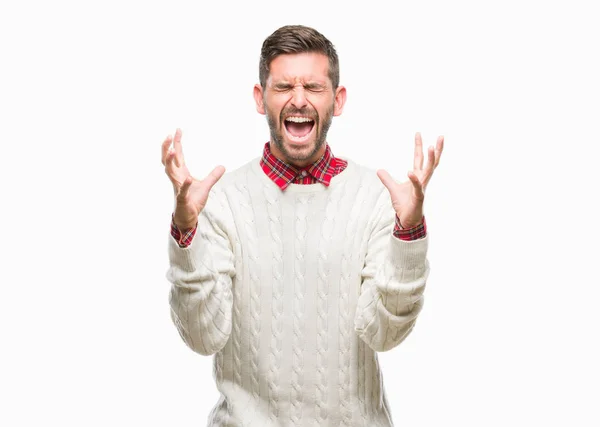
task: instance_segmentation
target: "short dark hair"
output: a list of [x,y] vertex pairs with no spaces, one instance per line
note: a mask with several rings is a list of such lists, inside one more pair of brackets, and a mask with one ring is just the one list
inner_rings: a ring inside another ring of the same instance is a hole
[[313,28],[300,25],[288,25],[278,29],[265,39],[262,46],[259,64],[259,78],[261,86],[265,87],[271,62],[278,56],[284,54],[293,54],[311,52],[320,53],[326,55],[329,61],[329,75],[334,91],[339,86],[339,62],[336,50],[332,43],[324,36]]

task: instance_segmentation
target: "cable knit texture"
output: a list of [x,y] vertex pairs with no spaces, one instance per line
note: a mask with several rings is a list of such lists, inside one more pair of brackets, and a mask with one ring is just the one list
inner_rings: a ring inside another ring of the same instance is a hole
[[189,247],[182,248],[169,236],[170,269],[166,275],[172,284],[170,296],[171,316],[184,342],[193,350],[204,355],[214,354],[214,376],[221,397],[209,415],[208,426],[393,426],[376,353],[396,347],[411,331],[421,308],[428,267],[426,259],[427,237],[414,241],[402,241],[392,236],[395,216],[388,193],[372,170],[348,161],[348,167],[331,181],[330,186],[292,184],[283,192],[266,176],[256,159],[235,171],[228,173],[213,187],[206,206],[199,217],[197,233]]

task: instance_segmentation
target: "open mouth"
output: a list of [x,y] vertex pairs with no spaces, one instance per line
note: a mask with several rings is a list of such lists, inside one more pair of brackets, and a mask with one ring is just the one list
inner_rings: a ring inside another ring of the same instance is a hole
[[312,132],[315,125],[315,121],[311,118],[303,116],[288,116],[284,121],[284,125],[287,135],[292,142],[299,142],[299,143],[307,141]]

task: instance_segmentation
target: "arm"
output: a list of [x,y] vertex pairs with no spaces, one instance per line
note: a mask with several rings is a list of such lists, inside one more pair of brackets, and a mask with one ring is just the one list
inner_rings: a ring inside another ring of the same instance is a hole
[[[398,183],[384,170],[378,171],[378,176],[389,192],[392,208],[380,198],[377,205],[379,214],[368,243],[365,265],[362,271],[362,285],[355,318],[355,328],[359,336],[375,351],[386,351],[398,345],[411,331],[423,304],[423,293],[430,268],[426,259],[428,239],[425,232],[425,224],[423,214],[423,202],[427,185],[440,160],[445,139],[439,136],[435,147],[428,147],[428,163],[423,167],[422,137],[418,132],[415,136],[415,146],[413,170],[408,173],[409,182]],[[410,238],[402,239],[397,233],[401,223],[406,227]],[[393,238],[390,232],[394,223],[396,223]]]
[[407,241],[401,240],[391,234],[394,221],[394,212],[388,202],[383,196],[380,200],[381,213],[369,240],[365,262],[362,272],[362,284],[355,317],[355,329],[359,337],[375,351],[386,351],[392,349],[405,339],[411,331],[423,304],[423,293],[429,269],[426,257],[428,239],[425,237],[417,240]]
[[[176,130],[174,137],[169,136],[163,141],[161,161],[173,186],[175,201],[175,207],[172,219],[172,236],[169,240],[169,250],[170,268],[167,273],[167,278],[172,284],[170,296],[171,317],[183,339],[190,348],[199,353],[207,355],[219,351],[227,342],[231,328],[231,314],[232,304],[231,285],[234,269],[232,248],[225,224],[232,223],[227,202],[211,189],[224,173],[224,168],[220,166],[216,168],[203,180],[198,180],[192,177],[185,163],[181,141],[181,129]],[[192,241],[191,237],[183,246],[180,235],[177,241],[175,230],[196,230],[196,225],[200,231]],[[214,200],[208,203],[209,193]]]
[[223,348],[228,340],[231,331],[232,309],[232,280],[235,275],[232,246],[223,221],[229,213],[225,203],[220,203],[217,196],[212,191],[206,207],[199,215],[196,235],[189,246],[182,248],[174,238],[169,237],[169,253],[170,267],[167,273],[167,278],[172,284],[170,296],[171,317],[185,343],[194,351],[204,355],[214,354]]

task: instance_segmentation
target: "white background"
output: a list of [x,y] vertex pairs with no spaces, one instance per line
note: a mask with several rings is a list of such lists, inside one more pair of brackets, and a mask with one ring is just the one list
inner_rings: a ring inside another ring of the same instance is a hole
[[591,1],[384,2],[371,0],[352,7],[346,2],[189,2],[73,1],[3,2],[0,8],[0,96],[2,216],[0,420],[2,426],[202,426],[217,397],[209,359],[195,354],[183,344],[169,318],[166,247],[173,192],[160,164],[160,145],[165,136],[181,126],[187,163],[199,178],[221,163],[231,170],[259,155],[268,135],[265,118],[256,113],[252,97],[262,40],[282,24],[302,24],[315,27],[336,44],[341,61],[341,83],[348,88],[348,100],[343,115],[335,119],[328,138],[334,153],[402,177],[411,166],[414,132],[421,131],[427,145],[443,133],[447,148],[428,190],[426,212],[431,236],[429,258],[432,266],[424,310],[414,332],[401,346],[380,356],[393,416],[397,426],[600,426],[599,314],[597,154],[600,112],[599,25]]

